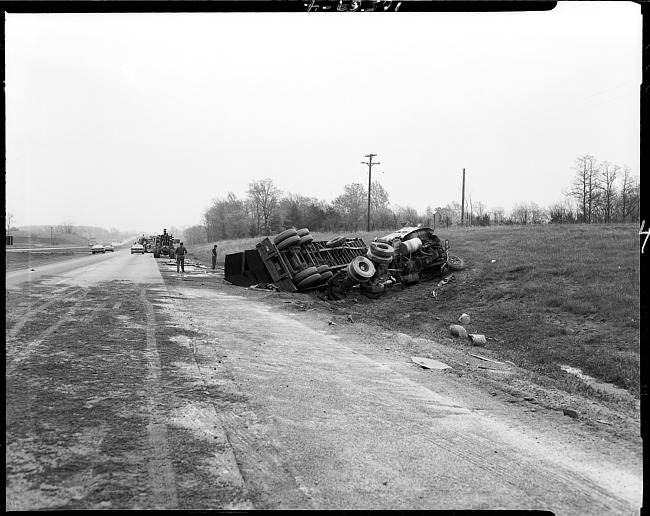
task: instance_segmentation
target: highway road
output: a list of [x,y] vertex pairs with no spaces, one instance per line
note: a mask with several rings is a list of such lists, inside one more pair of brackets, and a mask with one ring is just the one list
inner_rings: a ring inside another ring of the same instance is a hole
[[[344,332],[315,311],[291,312],[283,309],[284,299],[265,294],[258,299],[224,282],[222,274],[188,264],[185,274],[177,274],[172,261],[122,251],[86,256],[6,274],[7,410],[7,507],[22,509],[497,509],[546,510],[565,515],[638,514],[642,501],[641,442],[615,439],[558,412],[526,409],[495,396],[452,370],[423,369],[388,352],[397,340],[408,346],[408,336]],[[455,356],[432,341],[430,350],[441,360]]]

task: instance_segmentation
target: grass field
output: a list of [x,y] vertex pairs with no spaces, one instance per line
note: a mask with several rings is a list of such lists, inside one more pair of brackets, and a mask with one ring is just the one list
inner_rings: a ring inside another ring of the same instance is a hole
[[[437,233],[441,239],[449,238],[452,252],[465,260],[468,269],[456,275],[458,280],[438,289],[435,282],[422,283],[383,297],[372,304],[367,316],[380,328],[403,332],[420,337],[444,339],[449,336],[449,327],[464,311],[472,315],[470,330],[499,340],[488,342],[487,347],[503,360],[509,360],[543,377],[559,383],[568,391],[579,389],[583,384],[561,370],[560,364],[580,368],[583,373],[627,389],[638,398],[640,366],[639,238],[637,225],[545,225],[541,226],[513,226],[440,229]],[[219,264],[223,265],[225,255],[253,248],[260,238],[219,242]],[[190,256],[210,264],[211,243],[190,248]],[[360,237],[367,243],[387,232],[345,234],[346,237]],[[327,240],[338,235],[313,233],[316,240]],[[435,301],[431,295],[433,288],[439,291]]]

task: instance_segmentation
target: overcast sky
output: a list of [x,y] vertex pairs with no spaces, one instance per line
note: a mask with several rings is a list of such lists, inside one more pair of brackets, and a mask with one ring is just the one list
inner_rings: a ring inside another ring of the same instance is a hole
[[420,212],[461,199],[462,169],[466,168],[466,192],[489,208],[533,201],[543,207],[561,199],[574,174],[570,168],[576,156],[587,153],[639,172],[639,87],[641,80],[641,7],[630,2],[562,2],[551,12],[508,13],[242,13],[6,14],[6,211],[14,215],[13,225],[74,223],[78,225],[158,232],[164,227],[197,225],[210,202],[231,192],[243,199],[251,181],[270,177],[280,190],[331,201],[349,184],[368,182],[367,154],[377,154],[371,176],[386,188],[392,206],[411,206]]

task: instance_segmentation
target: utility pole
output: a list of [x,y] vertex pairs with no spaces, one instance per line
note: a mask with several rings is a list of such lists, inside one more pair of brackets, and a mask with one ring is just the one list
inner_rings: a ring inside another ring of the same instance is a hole
[[368,199],[368,205],[367,226],[367,232],[370,232],[370,219],[371,197],[371,172],[372,166],[380,164],[379,162],[375,163],[372,163],[372,158],[377,155],[375,154],[364,155],[370,160],[367,162],[360,162],[363,164],[367,164],[369,168]]
[[461,213],[461,226],[464,225],[464,216],[465,196],[465,168],[463,168],[462,192]]

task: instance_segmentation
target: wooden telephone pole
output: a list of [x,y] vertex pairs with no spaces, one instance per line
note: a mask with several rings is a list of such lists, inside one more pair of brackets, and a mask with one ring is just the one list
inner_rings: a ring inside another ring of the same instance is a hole
[[371,170],[372,166],[380,164],[379,162],[375,163],[372,163],[372,158],[377,154],[370,154],[364,156],[369,158],[369,162],[360,162],[363,164],[367,164],[369,168],[368,199],[367,227],[367,231],[370,232],[370,219],[371,197]]
[[461,225],[464,225],[464,216],[465,196],[465,168],[463,168],[462,192],[461,213]]

